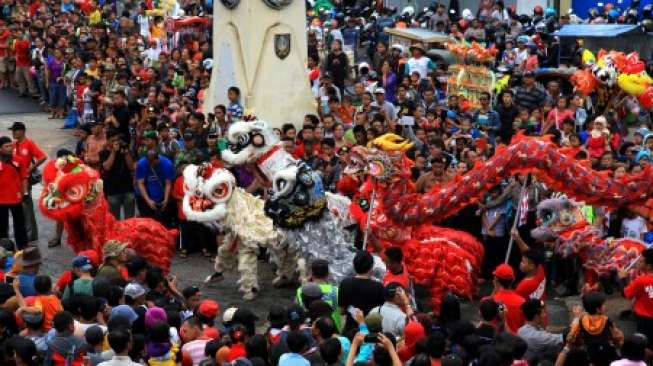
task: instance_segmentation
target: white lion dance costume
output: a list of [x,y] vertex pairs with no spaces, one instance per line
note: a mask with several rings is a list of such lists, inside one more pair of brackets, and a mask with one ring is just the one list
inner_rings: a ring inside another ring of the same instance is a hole
[[[316,259],[324,259],[330,261],[330,271],[334,280],[338,281],[351,274],[355,249],[345,237],[343,228],[353,222],[348,214],[349,200],[345,197],[324,192],[321,176],[304,163],[295,159],[283,149],[278,137],[264,120],[245,121],[231,124],[227,136],[230,147],[222,152],[222,159],[232,165],[254,164],[271,183],[271,194],[265,205],[265,214],[272,219],[274,225],[282,229],[284,234],[281,246],[272,252],[279,270],[277,276],[291,278],[297,269],[301,278],[306,279],[306,263]],[[381,260],[376,257],[375,266],[375,275],[382,275],[385,269]]]
[[274,229],[272,220],[264,214],[263,201],[244,191],[236,185],[234,176],[227,170],[215,167],[208,162],[201,165],[190,165],[185,168],[183,173],[184,181],[184,189],[183,210],[188,220],[200,222],[212,227],[224,230],[226,235],[224,243],[219,247],[215,262],[215,273],[212,277],[220,277],[224,270],[232,270],[236,265],[240,276],[238,283],[240,287],[240,291],[244,293],[243,299],[252,300],[256,295],[259,289],[257,268],[257,258],[259,246],[266,246],[278,240],[278,232]]

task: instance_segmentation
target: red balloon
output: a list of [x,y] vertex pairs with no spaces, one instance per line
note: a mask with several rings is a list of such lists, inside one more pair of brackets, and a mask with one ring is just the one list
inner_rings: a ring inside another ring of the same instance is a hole
[[653,109],[653,86],[649,86],[645,91],[644,93],[638,96],[638,100],[641,106],[642,107],[646,109]]

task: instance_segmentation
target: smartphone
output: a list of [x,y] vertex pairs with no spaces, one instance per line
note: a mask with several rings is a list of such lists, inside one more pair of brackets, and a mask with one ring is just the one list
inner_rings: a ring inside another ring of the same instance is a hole
[[347,312],[353,317],[355,317],[356,314],[358,309],[355,307],[351,305],[347,307]]
[[8,276],[6,276],[5,279],[5,283],[10,284],[12,284],[14,280],[14,277]]
[[373,332],[366,335],[365,334],[364,341],[366,343],[378,343],[379,341],[378,337],[378,333],[375,333]]

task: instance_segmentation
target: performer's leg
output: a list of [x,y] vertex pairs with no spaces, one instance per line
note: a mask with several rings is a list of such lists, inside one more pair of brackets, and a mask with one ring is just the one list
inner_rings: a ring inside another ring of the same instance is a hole
[[250,246],[241,245],[238,254],[238,265],[240,290],[244,292],[243,299],[246,300],[250,300],[254,299],[259,290],[258,279],[258,274],[257,270],[258,258],[257,259],[258,252],[257,247],[252,247],[250,242]]
[[225,234],[223,244],[217,249],[217,254],[214,260],[214,273],[206,278],[204,282],[215,281],[219,281],[223,279],[223,272],[227,270],[232,270],[235,266],[237,261],[236,257],[238,253],[236,245],[238,244],[234,242],[235,238],[230,234]]
[[292,280],[297,269],[297,253],[291,251],[286,247],[284,248],[271,248],[270,252],[271,254],[271,259],[277,267],[276,272],[276,276],[272,282],[275,287],[280,287],[288,285]]

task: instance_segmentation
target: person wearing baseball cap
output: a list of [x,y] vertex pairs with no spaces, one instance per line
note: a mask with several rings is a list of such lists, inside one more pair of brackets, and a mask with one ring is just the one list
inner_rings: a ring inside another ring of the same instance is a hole
[[127,244],[114,240],[109,240],[104,244],[102,254],[103,252],[103,263],[99,268],[96,278],[105,278],[114,284],[121,285],[125,280],[123,276],[122,271],[127,260],[127,254],[125,250],[127,248]]
[[215,324],[215,320],[218,315],[220,308],[219,304],[215,300],[205,299],[200,304],[197,311],[197,315],[202,323],[204,335],[208,337],[216,340],[220,338],[220,331],[216,328]]
[[513,269],[509,264],[502,263],[496,267],[493,273],[494,277],[494,291],[491,297],[493,300],[502,305],[502,309],[506,325],[506,329],[515,335],[521,326],[526,322],[520,306],[524,303],[525,299],[511,288],[515,280],[515,274]]
[[40,181],[38,174],[38,167],[46,161],[47,156],[39,147],[35,142],[26,136],[26,127],[23,122],[17,121],[8,129],[12,131],[14,155],[27,170],[29,175],[27,191],[28,197],[24,197],[23,202],[23,211],[25,219],[25,228],[28,241],[36,241],[38,238],[38,231],[31,194],[31,184],[30,180],[36,180]]
[[71,285],[66,286],[63,293],[62,299],[66,300],[71,296],[76,296],[82,294],[93,296],[93,278],[90,273],[93,268],[93,266],[89,258],[80,254],[72,260],[72,270],[77,279],[73,281]]

